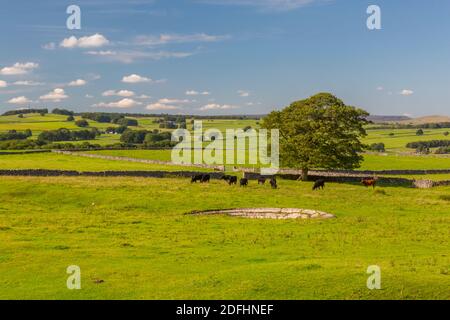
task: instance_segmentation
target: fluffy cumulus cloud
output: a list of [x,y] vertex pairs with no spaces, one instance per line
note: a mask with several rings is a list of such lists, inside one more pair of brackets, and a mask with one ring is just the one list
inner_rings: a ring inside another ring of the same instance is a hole
[[20,63],[18,62],[13,65],[8,67],[4,67],[0,70],[0,74],[3,75],[20,75],[27,74],[33,70],[39,67],[39,64],[32,62]]
[[4,88],[8,86],[8,85],[6,81],[0,80],[0,88]]
[[113,108],[120,108],[124,109],[128,108],[132,108],[142,104],[142,103],[129,98],[125,98],[116,102],[104,103],[102,103],[94,104],[93,107]]
[[129,97],[135,96],[134,95],[136,94],[132,91],[126,90],[117,90],[119,91],[112,90],[108,90],[104,92],[101,95],[106,97],[111,96]]
[[214,110],[222,110],[237,109],[238,107],[239,106],[224,104],[225,105],[210,103],[212,104],[208,104],[200,108],[199,110],[203,111]]
[[414,94],[414,91],[409,89],[405,89],[401,91],[400,94],[404,96],[410,96]]
[[41,100],[47,101],[60,102],[60,101],[68,98],[68,97],[65,93],[65,91],[61,88],[57,88],[45,95],[41,96],[40,97]]
[[146,108],[148,110],[177,110],[182,109],[178,106],[172,105],[170,105],[165,104],[158,102],[147,105]]
[[72,36],[68,38],[63,39],[60,44],[60,47],[65,48],[95,48],[104,46],[109,44],[110,42],[106,37],[100,34],[97,33],[93,35],[77,38],[74,36]]
[[191,96],[195,96],[202,95],[207,96],[205,95],[210,95],[210,92],[206,91],[201,92],[194,90],[189,90],[185,92],[186,95]]
[[24,105],[33,102],[24,96],[19,96],[21,97],[16,97],[9,100],[8,103],[13,104],[20,105]]
[[84,86],[88,83],[85,80],[81,79],[76,79],[78,80],[71,81],[68,85],[72,87],[75,87]]
[[145,77],[135,74],[132,74],[128,76],[125,76],[122,78],[122,82],[127,83],[142,83],[149,82],[153,81],[149,78]]

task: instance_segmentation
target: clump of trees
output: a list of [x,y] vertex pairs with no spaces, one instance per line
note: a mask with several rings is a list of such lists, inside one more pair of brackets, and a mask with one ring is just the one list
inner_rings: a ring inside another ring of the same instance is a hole
[[53,115],[54,114],[70,116],[74,116],[75,114],[74,112],[69,110],[56,108],[52,110]]
[[450,154],[450,147],[442,147],[438,148],[435,152],[437,154]]
[[15,140],[24,140],[32,136],[32,131],[28,129],[23,132],[19,132],[15,130],[11,130],[6,133],[1,133],[0,136],[0,141]]
[[118,119],[115,123],[121,126],[126,126],[124,127],[133,126],[138,126],[138,121],[136,119],[124,118],[120,118],[122,119]]
[[81,120],[77,120],[75,123],[76,126],[81,127],[88,127],[89,125],[88,121],[87,121],[83,119],[79,119]]
[[171,132],[159,132],[156,130],[152,131],[142,130],[132,130],[128,129],[122,134],[121,138],[121,142],[126,144],[133,145],[139,144],[145,147],[170,147],[175,145],[176,143],[171,141]]
[[37,140],[44,143],[62,141],[72,141],[89,140],[93,140],[100,135],[100,132],[95,128],[88,130],[72,131],[64,128],[60,128],[62,129],[48,131],[44,131],[38,136]]
[[262,127],[268,129],[278,129],[280,134],[280,153],[282,165],[302,169],[302,180],[308,180],[308,171],[312,168],[337,169],[351,169],[358,168],[363,159],[361,155],[365,147],[359,139],[367,135],[364,126],[369,123],[366,119],[369,114],[364,110],[345,105],[343,101],[328,93],[320,93],[307,99],[295,102],[281,111],[273,111],[263,119]]
[[419,129],[416,131],[416,135],[419,136],[423,136],[424,134],[424,133],[423,129]]
[[126,130],[128,129],[127,126],[121,126],[117,127],[108,127],[105,132],[108,134],[122,134]]
[[383,143],[374,143],[369,146],[368,150],[378,152],[385,152],[385,144]]
[[423,141],[411,142],[406,145],[406,147],[412,149],[426,148],[430,148],[449,147],[450,145],[450,140],[431,140],[429,141]]
[[29,114],[33,113],[46,114],[48,113],[48,109],[22,109],[18,110],[14,110],[8,111],[2,114],[3,116],[7,116],[25,114]]

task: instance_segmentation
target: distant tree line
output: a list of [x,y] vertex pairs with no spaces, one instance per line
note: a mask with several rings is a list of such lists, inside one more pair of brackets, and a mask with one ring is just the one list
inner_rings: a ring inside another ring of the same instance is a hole
[[440,123],[436,123],[414,124],[401,124],[397,123],[393,124],[388,124],[378,125],[368,128],[368,130],[376,130],[397,129],[437,129],[450,128],[450,122],[438,122]]
[[26,114],[37,113],[42,114],[46,114],[48,113],[48,109],[44,108],[46,109],[24,109],[14,110],[8,111],[2,114],[2,116],[21,115]]
[[98,130],[94,128],[89,130],[72,131],[64,128],[60,128],[62,129],[48,131],[44,131],[39,135],[37,140],[41,142],[45,142],[70,141],[93,140],[101,134]]
[[411,142],[406,145],[407,148],[415,149],[424,148],[430,148],[449,147],[450,145],[450,140],[431,140],[429,141],[425,141]]
[[112,123],[125,126],[138,126],[138,122],[136,119],[132,119],[126,118],[126,114],[112,113],[82,113],[81,116],[83,119],[87,119],[101,123]]
[[158,130],[149,131],[145,130],[131,130],[127,129],[122,135],[120,139],[122,143],[133,145],[142,145],[145,147],[170,147],[176,145],[176,142],[171,141],[171,132],[158,132]]
[[64,109],[63,109],[56,108],[52,110],[52,114],[55,114],[69,116],[74,116],[75,113],[72,111]]
[[11,130],[6,133],[1,133],[0,136],[0,141],[15,140],[24,140],[32,136],[32,134],[31,130],[28,129],[23,132],[18,132],[15,130]]

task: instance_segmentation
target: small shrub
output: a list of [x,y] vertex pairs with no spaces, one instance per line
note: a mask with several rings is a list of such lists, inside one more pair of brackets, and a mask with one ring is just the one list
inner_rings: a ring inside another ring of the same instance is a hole
[[87,121],[83,119],[76,121],[75,124],[76,126],[81,127],[88,127],[89,125],[88,121]]

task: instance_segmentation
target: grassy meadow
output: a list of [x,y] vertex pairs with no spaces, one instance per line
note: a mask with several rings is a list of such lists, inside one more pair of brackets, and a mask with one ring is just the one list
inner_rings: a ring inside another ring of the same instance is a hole
[[[322,299],[449,299],[450,275],[449,229],[450,225],[450,187],[423,190],[389,187],[376,191],[352,184],[332,184],[323,192],[311,192],[311,183],[281,181],[279,190],[253,184],[248,188],[230,187],[217,180],[208,185],[192,184],[186,179],[96,178],[33,178],[1,177],[0,185],[0,299]],[[247,219],[222,216],[185,216],[188,211],[233,207],[289,207],[312,208],[336,214],[336,219],[317,221],[293,220],[288,221]],[[82,290],[66,290],[66,267],[74,264],[81,267]],[[380,265],[382,274],[382,290],[368,290],[366,269],[370,265]]]
[[[404,187],[384,186],[372,190],[357,184],[328,183],[324,191],[312,192],[312,182],[279,180],[279,189],[273,190],[267,185],[261,186],[252,180],[249,187],[228,186],[224,181],[213,181],[209,184],[191,184],[189,179],[62,177],[0,177],[0,299],[449,299],[450,275],[450,186],[422,190]],[[381,154],[365,154],[360,170],[429,169],[450,169],[450,156],[418,156],[405,149],[406,142],[433,139],[444,139],[443,130],[425,130],[425,136],[417,137],[414,130],[388,130],[369,130],[365,143],[385,142],[388,152]],[[85,171],[130,170],[199,171],[199,168],[108,160],[50,153],[0,155],[0,169],[44,169]],[[321,210],[336,215],[334,220],[262,220],[220,216],[194,216],[185,214],[194,210],[202,210],[247,207],[289,207]],[[34,139],[41,131],[62,128],[79,129],[64,116],[50,115],[33,115],[0,117],[0,131],[32,129]],[[103,150],[84,153],[167,161],[171,160],[171,150]],[[224,131],[228,128],[258,127],[255,120],[204,120],[203,129],[216,128]],[[70,264],[81,267],[82,290],[68,290],[66,269]],[[382,290],[368,290],[366,269],[371,265],[381,266]],[[450,180],[450,174],[401,176],[412,179]],[[103,135],[90,143],[111,144],[119,141],[119,135]],[[140,126],[134,129],[157,129],[153,118],[139,119]],[[115,125],[90,122],[91,127],[102,129]]]

